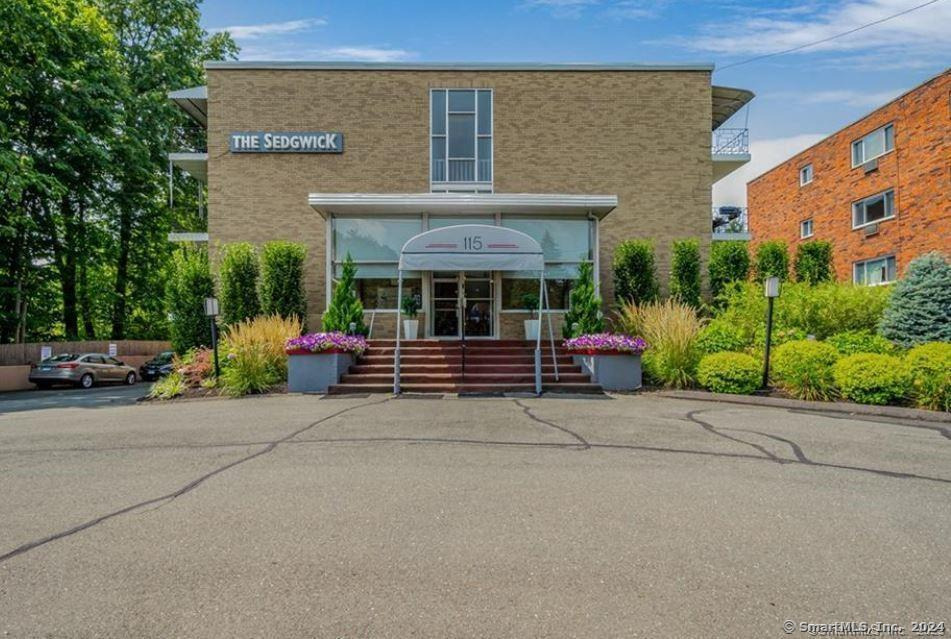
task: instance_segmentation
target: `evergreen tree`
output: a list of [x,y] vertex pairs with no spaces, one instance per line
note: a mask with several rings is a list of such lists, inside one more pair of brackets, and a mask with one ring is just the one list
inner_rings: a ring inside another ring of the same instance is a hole
[[813,285],[822,282],[833,280],[832,255],[832,243],[827,241],[815,240],[802,243],[797,247],[793,270],[797,281]]
[[324,331],[332,331],[349,332],[351,323],[355,324],[356,333],[366,335],[368,331],[363,322],[363,305],[355,293],[354,281],[357,269],[349,253],[348,253],[342,267],[341,277],[336,283],[330,303],[322,318],[322,327]]
[[184,248],[173,254],[170,275],[167,282],[166,299],[166,309],[170,318],[170,335],[173,348],[177,353],[182,354],[190,348],[211,345],[210,319],[204,313],[204,299],[214,295],[214,286],[208,263],[207,253],[204,248]]
[[708,269],[711,293],[715,301],[723,292],[727,285],[733,282],[744,281],[749,277],[750,259],[746,241],[731,240],[729,241],[716,241],[712,243],[710,260]]
[[613,261],[613,277],[615,298],[620,302],[633,302],[638,304],[655,301],[659,293],[659,287],[656,270],[653,244],[648,240],[628,240],[619,244],[615,249]]
[[303,281],[306,250],[302,244],[282,241],[273,241],[265,244],[261,256],[261,278],[260,293],[261,309],[264,314],[271,315],[275,314],[285,318],[295,316],[303,322],[306,318],[306,300]]
[[700,307],[701,284],[699,242],[693,239],[674,241],[671,269],[670,289],[671,297],[694,308]]
[[951,342],[951,265],[940,252],[932,252],[914,259],[910,262],[903,279],[894,284],[891,296],[880,323],[880,332],[884,337],[905,347],[928,342]]
[[225,246],[219,271],[219,283],[222,319],[225,324],[230,325],[255,317],[260,313],[257,287],[259,271],[257,254],[253,245],[245,242],[229,244]]
[[756,251],[755,278],[757,282],[762,282],[769,277],[776,276],[782,281],[788,279],[789,261],[786,243],[779,240],[761,242]]
[[[604,329],[603,315],[601,309],[602,300],[595,292],[592,264],[588,262],[584,262],[580,265],[578,277],[575,281],[569,296],[569,309],[565,315],[563,330],[563,337],[568,338],[575,337],[579,335],[601,333]],[[577,330],[572,330],[573,324],[577,324]]]

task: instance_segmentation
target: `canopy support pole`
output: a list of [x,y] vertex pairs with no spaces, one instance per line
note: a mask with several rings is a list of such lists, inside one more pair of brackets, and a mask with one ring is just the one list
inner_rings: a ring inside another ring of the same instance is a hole
[[548,318],[548,329],[554,368],[555,382],[560,381],[559,371],[558,368],[553,330],[551,316],[550,300],[547,291],[547,285],[544,289],[544,296],[546,313]]
[[401,326],[402,293],[403,275],[403,270],[398,268],[398,289],[396,325],[396,344],[394,352],[394,369],[393,392],[395,396],[401,393],[400,385],[400,348]]
[[545,287],[545,273],[542,269],[539,281],[539,330],[536,337],[535,362],[535,385],[536,395],[542,395],[542,369],[541,346],[541,332],[540,328],[543,299]]

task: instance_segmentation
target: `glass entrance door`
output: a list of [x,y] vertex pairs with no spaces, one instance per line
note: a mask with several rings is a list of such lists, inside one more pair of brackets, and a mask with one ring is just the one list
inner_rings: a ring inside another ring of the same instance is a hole
[[465,310],[464,318],[465,338],[489,338],[494,336],[493,317],[494,301],[492,276],[490,272],[462,272],[464,293],[463,306]]
[[460,274],[454,272],[448,273],[434,272],[432,278],[432,336],[439,338],[457,338],[461,337],[460,306]]
[[460,339],[464,328],[466,338],[490,338],[494,336],[494,288],[492,272],[433,272],[432,279],[431,311],[432,317],[432,337],[449,339]]

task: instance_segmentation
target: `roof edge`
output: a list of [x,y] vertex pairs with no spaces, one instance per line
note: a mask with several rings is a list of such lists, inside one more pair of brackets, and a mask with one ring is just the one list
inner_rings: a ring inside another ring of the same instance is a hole
[[340,70],[438,71],[621,71],[699,71],[712,72],[716,68],[713,63],[696,62],[690,63],[624,63],[608,64],[586,63],[490,63],[452,62],[365,62],[343,61],[205,61],[204,68],[211,70]]

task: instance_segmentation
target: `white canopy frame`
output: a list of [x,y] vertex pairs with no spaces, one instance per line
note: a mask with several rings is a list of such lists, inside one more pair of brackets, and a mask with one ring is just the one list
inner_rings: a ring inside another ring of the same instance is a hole
[[[526,234],[506,227],[474,224],[464,224],[435,229],[418,234],[406,242],[401,250],[398,267],[397,320],[393,391],[394,395],[401,393],[400,380],[403,272],[408,271],[456,270],[531,271],[539,272],[539,321],[547,314],[555,380],[559,379],[558,367],[545,276],[544,254],[538,242]],[[542,394],[541,330],[538,330],[534,356],[536,394]],[[463,349],[465,348],[463,324]]]

